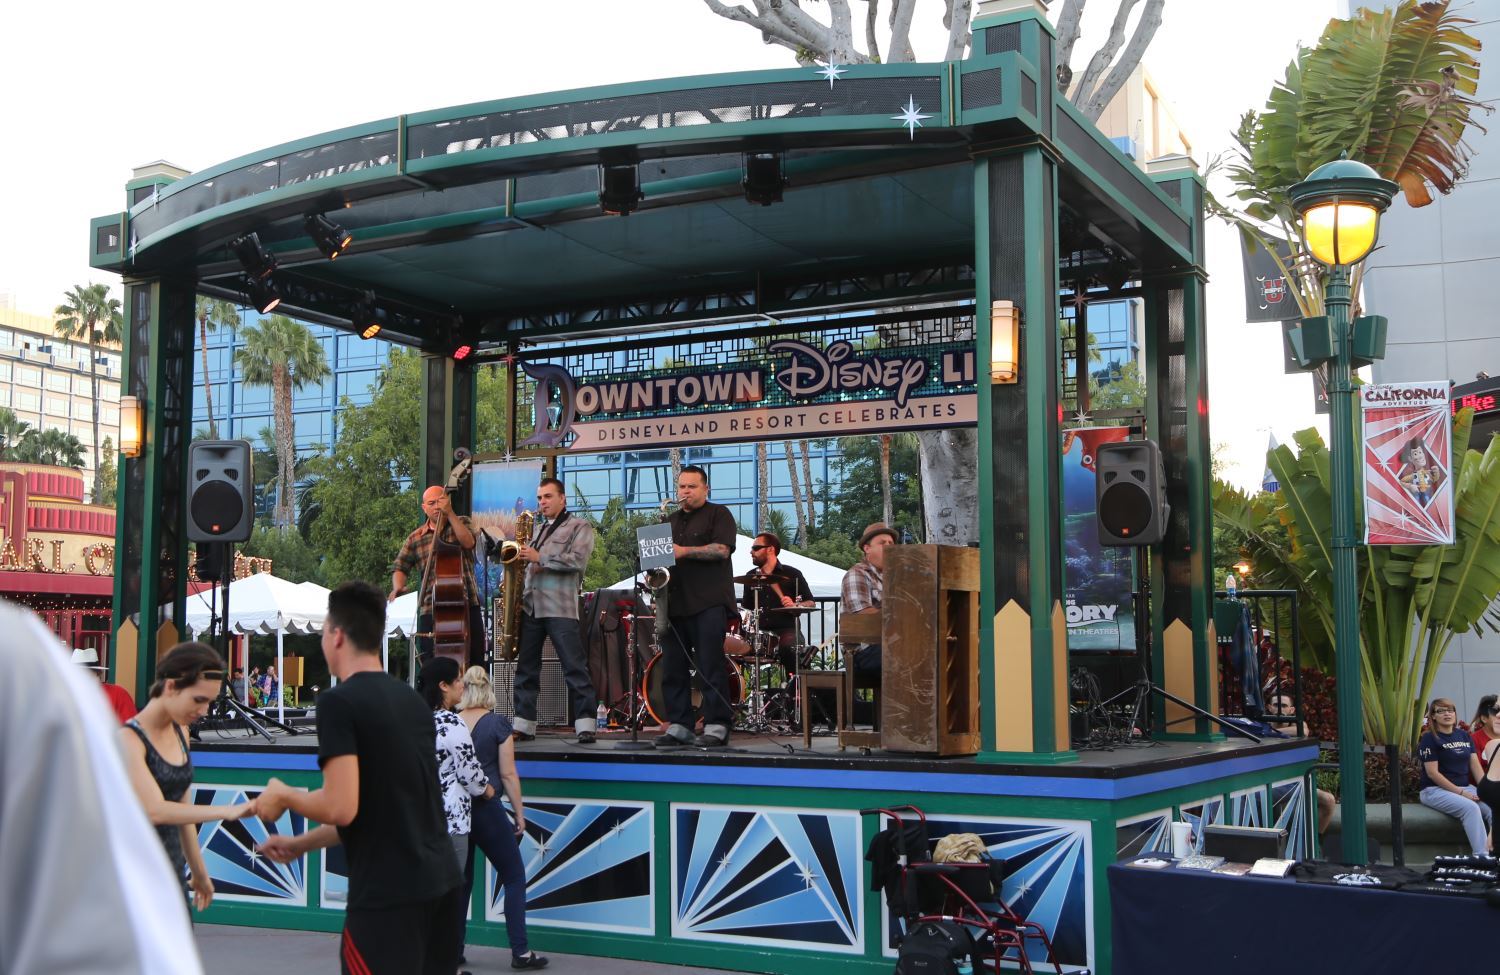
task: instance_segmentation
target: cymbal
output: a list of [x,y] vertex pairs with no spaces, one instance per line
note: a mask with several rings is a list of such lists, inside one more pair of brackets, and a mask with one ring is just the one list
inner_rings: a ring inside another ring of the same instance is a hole
[[733,584],[751,585],[787,582],[794,581],[792,577],[778,574],[747,573],[732,579]]

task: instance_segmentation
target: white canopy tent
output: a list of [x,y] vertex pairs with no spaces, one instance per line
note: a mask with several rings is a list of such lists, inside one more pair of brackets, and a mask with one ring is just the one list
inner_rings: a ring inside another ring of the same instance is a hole
[[[284,662],[283,638],[286,632],[305,634],[321,631],[326,613],[328,590],[314,584],[295,584],[266,573],[255,573],[230,583],[226,625],[229,630],[245,634],[259,633],[275,635],[277,640],[277,676],[280,683]],[[187,625],[195,634],[207,631],[216,609],[222,617],[223,606],[213,606],[216,590],[206,589],[188,599]],[[284,706],[278,685],[277,719],[284,722]]]
[[389,641],[391,637],[410,640],[417,631],[418,606],[420,590],[411,590],[387,605],[385,631],[382,642],[382,667],[388,671]]

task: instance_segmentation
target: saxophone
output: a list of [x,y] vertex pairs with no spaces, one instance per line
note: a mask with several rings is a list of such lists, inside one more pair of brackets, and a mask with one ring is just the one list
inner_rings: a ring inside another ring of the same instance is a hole
[[514,540],[507,540],[501,544],[499,559],[504,568],[501,586],[501,602],[500,619],[496,621],[497,639],[496,656],[500,661],[514,661],[518,655],[522,608],[522,600],[525,584],[526,565],[520,560],[520,550],[528,545],[533,531],[535,516],[531,511],[522,511],[516,519]]
[[[667,568],[663,567],[645,571],[645,585],[652,592],[655,629],[655,634],[658,644],[665,639],[670,626],[668,600],[668,586],[671,574]],[[670,516],[670,501],[664,497],[660,506],[660,523],[668,523]]]

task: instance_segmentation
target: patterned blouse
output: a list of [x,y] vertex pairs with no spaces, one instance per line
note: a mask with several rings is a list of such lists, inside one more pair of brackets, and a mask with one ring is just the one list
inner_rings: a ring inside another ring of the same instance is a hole
[[487,778],[477,758],[467,726],[456,713],[442,708],[434,711],[439,778],[443,793],[444,809],[450,835],[467,835],[471,828],[471,797],[483,796],[487,785]]

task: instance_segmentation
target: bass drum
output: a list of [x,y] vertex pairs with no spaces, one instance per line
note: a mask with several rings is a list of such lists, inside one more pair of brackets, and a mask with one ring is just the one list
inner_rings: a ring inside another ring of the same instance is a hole
[[[641,693],[649,714],[659,724],[668,724],[664,685],[664,669],[661,664],[665,654],[658,654],[647,664],[643,677]],[[743,699],[744,681],[740,666],[734,660],[726,659],[726,674],[731,708],[739,706]],[[691,672],[692,685],[691,696],[693,711],[692,726],[702,717],[703,684],[696,671]]]

